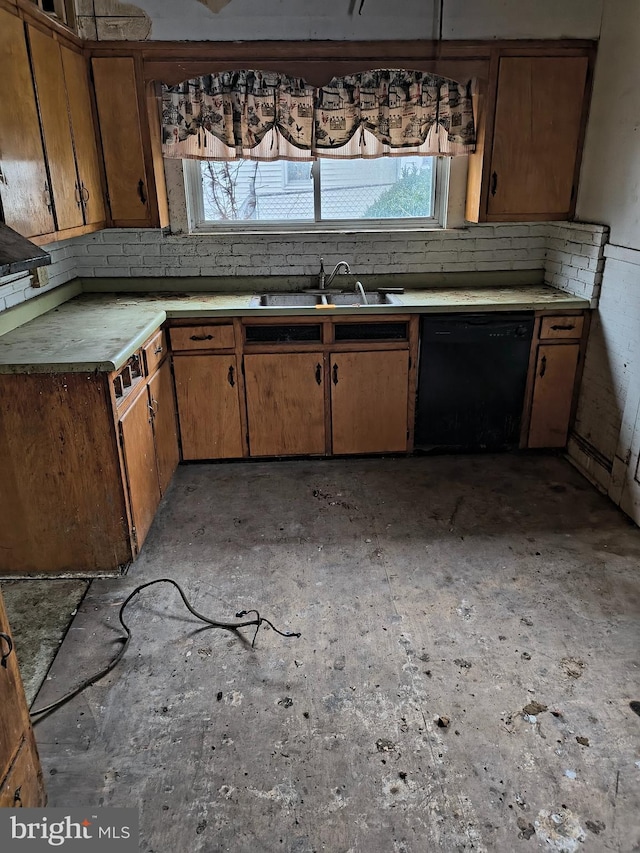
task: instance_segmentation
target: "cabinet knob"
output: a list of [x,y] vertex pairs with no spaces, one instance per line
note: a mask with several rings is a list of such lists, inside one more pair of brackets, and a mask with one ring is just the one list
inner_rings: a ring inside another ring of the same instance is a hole
[[[0,632],[0,639],[2,643],[0,647],[2,651],[0,659],[0,667],[7,669],[7,660],[13,650],[13,642],[11,637],[7,634],[3,632]],[[4,647],[6,644],[6,652]]]

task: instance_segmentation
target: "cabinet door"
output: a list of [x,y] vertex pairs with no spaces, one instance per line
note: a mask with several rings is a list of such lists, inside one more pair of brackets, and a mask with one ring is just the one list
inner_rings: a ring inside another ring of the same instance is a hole
[[343,353],[333,354],[331,358],[331,397],[333,454],[341,454],[407,451],[408,374],[409,366],[409,356],[407,351],[373,351],[369,352]]
[[85,224],[102,223],[105,219],[105,210],[96,139],[96,131],[93,120],[88,78],[88,70],[85,58],[80,54],[61,45],[61,52],[68,105],[76,157],[80,189],[84,212]]
[[148,200],[149,189],[147,182],[134,60],[129,57],[115,58],[92,58],[92,64],[95,90],[111,214],[114,224],[121,227],[143,227],[151,224]]
[[[0,637],[0,655],[5,656],[5,666],[0,666],[0,807],[38,807],[44,805],[45,798],[38,756],[32,734],[28,710],[16,658],[15,649],[11,650],[6,638]],[[0,632],[11,638],[10,630],[1,593],[0,594]]]
[[20,18],[0,8],[0,117],[0,195],[6,224],[27,237],[50,233],[55,231],[37,110],[23,24]]
[[245,356],[244,361],[250,455],[261,456],[311,454],[325,454],[323,353],[306,353],[258,354]]
[[508,57],[500,60],[488,205],[488,215],[554,215],[570,215],[573,204],[573,182],[579,142],[588,62],[587,57]]
[[243,447],[237,377],[236,357],[232,355],[187,355],[174,357],[174,371],[183,460],[225,458],[238,458],[243,456]]
[[579,343],[573,344],[557,344],[539,345],[537,356],[528,443],[528,448],[556,447],[560,448],[566,446],[572,406],[574,386],[580,348]]
[[179,461],[179,454],[173,385],[169,360],[165,360],[161,367],[150,379],[148,385],[150,404],[153,411],[153,421],[158,478],[161,494],[165,493]]
[[147,390],[145,387],[137,398],[125,412],[120,421],[120,428],[132,519],[135,530],[138,550],[141,548],[152,522],[160,497],[152,422],[152,417]]
[[57,229],[62,230],[80,226],[84,224],[81,195],[79,187],[70,125],[61,55],[58,42],[40,30],[28,26],[32,65],[51,184]]

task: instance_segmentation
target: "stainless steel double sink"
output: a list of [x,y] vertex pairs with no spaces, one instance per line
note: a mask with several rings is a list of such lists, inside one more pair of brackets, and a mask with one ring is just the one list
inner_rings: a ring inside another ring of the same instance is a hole
[[402,302],[395,294],[378,291],[365,291],[366,300],[363,300],[362,294],[358,292],[314,291],[310,292],[291,292],[267,293],[254,296],[251,300],[250,307],[305,307],[314,308],[318,306],[354,307],[371,306],[402,306]]

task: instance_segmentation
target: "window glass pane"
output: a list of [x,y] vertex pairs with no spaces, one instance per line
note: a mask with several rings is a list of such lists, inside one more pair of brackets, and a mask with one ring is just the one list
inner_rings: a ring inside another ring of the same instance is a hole
[[433,217],[434,158],[414,157],[384,158],[372,160],[320,160],[321,192],[321,219],[373,219],[423,217]]
[[313,186],[310,163],[290,163],[286,161],[262,162],[241,160],[234,162],[220,162],[204,161],[200,163],[202,178],[204,217],[206,221],[305,221],[314,219]]

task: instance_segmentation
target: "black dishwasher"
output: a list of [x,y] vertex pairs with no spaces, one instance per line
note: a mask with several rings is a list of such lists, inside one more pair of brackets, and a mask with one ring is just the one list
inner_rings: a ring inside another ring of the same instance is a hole
[[518,446],[521,420],[534,319],[533,313],[506,313],[427,315],[422,317],[415,443],[417,449],[505,450]]

